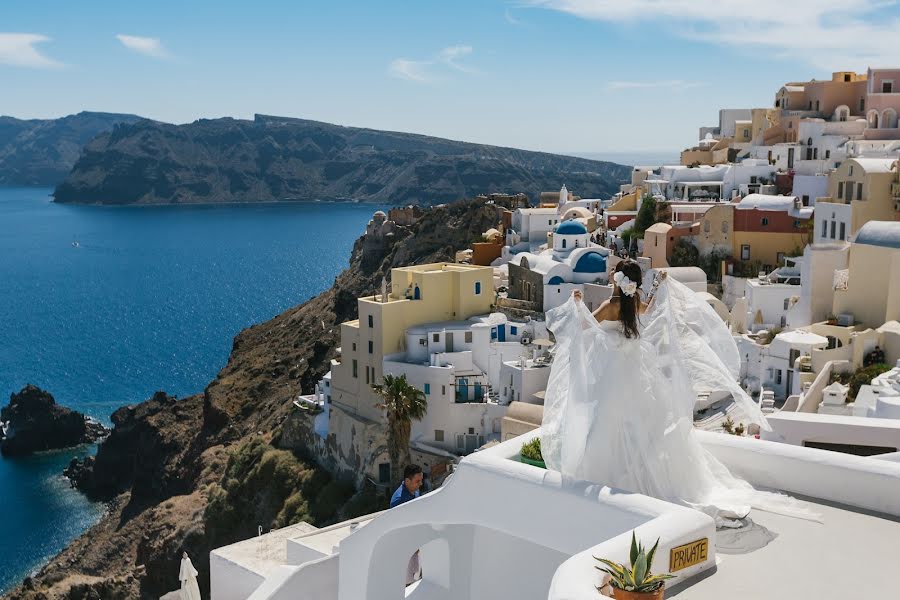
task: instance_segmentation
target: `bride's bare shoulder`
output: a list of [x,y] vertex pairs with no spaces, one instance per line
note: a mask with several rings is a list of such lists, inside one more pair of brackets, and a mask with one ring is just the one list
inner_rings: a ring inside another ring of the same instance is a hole
[[618,311],[618,306],[611,300],[605,300],[593,314],[598,322],[616,320],[619,318]]

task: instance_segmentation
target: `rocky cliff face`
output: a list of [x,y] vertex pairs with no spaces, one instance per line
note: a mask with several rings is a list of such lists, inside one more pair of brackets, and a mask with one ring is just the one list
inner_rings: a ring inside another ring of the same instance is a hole
[[54,186],[60,183],[71,170],[85,145],[100,133],[110,131],[116,124],[137,122],[141,118],[134,115],[90,112],[84,112],[57,119],[39,119],[25,120],[0,116],[0,185],[31,185]]
[[202,120],[179,126],[146,121],[120,126],[90,142],[66,179],[54,192],[57,202],[112,204],[208,203],[298,200],[348,200],[431,205],[473,196],[484,191],[523,191],[536,198],[541,191],[558,189],[563,182],[586,197],[610,196],[630,175],[630,168],[612,163],[447,140],[411,134],[346,127],[306,120],[259,116],[252,121],[230,119]]
[[105,428],[98,422],[88,419],[82,414],[57,404],[51,394],[32,385],[28,385],[19,392],[11,395],[9,405],[0,410],[0,420],[3,424],[3,434],[0,443],[0,452],[8,456],[23,455],[36,452],[70,447],[85,443],[93,443],[107,434]]
[[[178,587],[177,576],[181,550],[188,551],[201,573],[201,585],[207,590],[209,550],[252,535],[256,525],[281,526],[300,520],[323,524],[371,511],[371,506],[358,496],[350,497],[341,482],[331,481],[328,473],[297,456],[304,455],[302,423],[291,426],[291,452],[277,449],[295,397],[301,389],[308,392],[326,370],[338,341],[338,323],[357,317],[356,297],[375,289],[392,266],[449,260],[498,221],[497,207],[477,200],[428,209],[417,222],[395,227],[375,245],[359,239],[353,248],[349,268],[340,274],[330,290],[265,322],[237,334],[228,363],[202,394],[177,400],[162,393],[139,405],[122,408],[113,415],[114,429],[91,463],[79,464],[73,474],[87,494],[111,501],[108,515],[50,562],[40,573],[9,594],[11,600],[155,598]],[[285,482],[272,481],[272,472],[290,474]]]

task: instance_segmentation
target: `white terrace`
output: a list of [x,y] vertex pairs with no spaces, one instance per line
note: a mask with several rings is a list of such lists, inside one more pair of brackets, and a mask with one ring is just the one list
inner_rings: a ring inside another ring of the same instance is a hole
[[[593,556],[625,560],[632,530],[649,543],[661,538],[654,571],[667,571],[678,547],[708,541],[705,551],[694,553],[695,562],[676,572],[666,596],[688,600],[790,598],[823,600],[889,596],[897,591],[893,568],[900,563],[900,463],[746,438],[698,431],[702,444],[734,472],[759,487],[783,490],[814,503],[823,517],[822,523],[753,511],[751,527],[717,532],[712,519],[705,514],[666,502],[588,482],[564,480],[559,474],[516,461],[522,443],[540,434],[534,431],[463,459],[454,475],[439,490],[356,525],[342,524],[323,532],[328,539],[315,543],[316,534],[297,535],[285,553],[287,563],[271,570],[250,598],[256,600],[394,600],[405,598],[436,600],[597,600],[599,579]],[[212,600],[248,598],[233,581],[236,570],[216,559],[212,561]],[[410,587],[403,587],[408,558],[419,548],[423,579]]]

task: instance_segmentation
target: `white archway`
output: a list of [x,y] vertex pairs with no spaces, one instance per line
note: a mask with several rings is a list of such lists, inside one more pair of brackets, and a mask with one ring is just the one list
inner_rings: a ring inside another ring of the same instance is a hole
[[878,129],[879,127],[879,114],[877,110],[870,110],[867,114],[867,120],[869,128]]
[[850,112],[850,108],[846,105],[839,105],[835,110],[833,121],[837,121],[844,122],[849,120]]

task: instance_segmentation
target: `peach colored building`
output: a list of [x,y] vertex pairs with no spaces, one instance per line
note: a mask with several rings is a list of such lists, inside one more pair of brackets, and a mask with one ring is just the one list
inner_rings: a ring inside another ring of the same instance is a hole
[[868,74],[865,114],[869,126],[864,135],[866,139],[900,139],[900,121],[898,117],[900,113],[900,69],[869,69]]

